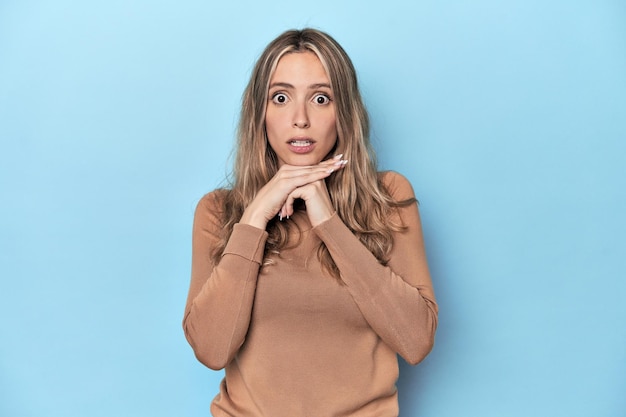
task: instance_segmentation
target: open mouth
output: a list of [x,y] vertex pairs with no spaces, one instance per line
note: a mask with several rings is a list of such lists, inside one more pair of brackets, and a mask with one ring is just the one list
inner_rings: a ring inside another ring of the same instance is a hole
[[291,145],[295,147],[304,147],[309,146],[313,144],[313,141],[306,139],[302,139],[298,140],[292,140],[288,142]]

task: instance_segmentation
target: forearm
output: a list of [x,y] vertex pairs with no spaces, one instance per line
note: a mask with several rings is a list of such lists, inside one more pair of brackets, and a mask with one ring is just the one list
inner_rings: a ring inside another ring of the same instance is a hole
[[[400,275],[391,267],[381,265],[375,257],[344,224],[338,216],[334,217],[314,229],[326,245],[341,274],[343,280],[366,320],[381,339],[410,363],[416,363],[423,359],[432,348],[437,322],[437,306],[435,302],[427,266],[423,263],[414,260],[395,262],[404,275]],[[406,233],[416,232],[410,230]]]
[[236,224],[218,265],[212,265],[209,254],[216,240],[205,230],[201,217],[194,226],[194,233],[192,263],[192,278],[183,323],[184,332],[198,359],[207,366],[213,369],[221,369],[230,362],[244,341],[248,330],[256,286],[257,277],[262,259],[267,233],[252,226]]
[[210,368],[215,369],[221,369],[229,363],[243,343],[248,329],[254,296],[259,265],[255,262],[248,261],[235,255],[225,255],[220,263],[215,269],[200,292],[188,306],[183,323],[185,334],[198,360]]

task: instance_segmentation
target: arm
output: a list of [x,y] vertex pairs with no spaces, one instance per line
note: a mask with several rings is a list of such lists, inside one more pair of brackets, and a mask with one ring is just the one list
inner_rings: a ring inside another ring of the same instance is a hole
[[245,224],[236,224],[219,263],[214,265],[209,254],[218,241],[219,222],[217,214],[222,209],[217,191],[207,195],[199,202],[195,213],[193,229],[191,282],[184,315],[183,324],[185,335],[199,361],[212,369],[221,369],[230,362],[243,343],[248,330],[259,268],[261,263],[267,234],[264,230]]
[[231,361],[244,342],[249,327],[257,280],[268,234],[265,229],[269,220],[280,211],[286,216],[292,213],[291,201],[285,205],[291,193],[300,187],[319,189],[320,181],[345,165],[339,156],[312,166],[291,166],[284,164],[270,181],[259,190],[254,199],[246,208],[239,222],[235,225],[219,262],[214,265],[210,255],[220,238],[220,223],[218,214],[223,210],[219,191],[208,194],[198,204],[194,220],[192,248],[192,277],[183,322],[185,335],[199,361],[212,369],[221,369]]
[[[381,265],[375,257],[354,235],[336,214],[331,218],[313,229],[327,247],[340,272],[343,280],[366,320],[383,341],[410,363],[415,364],[421,361],[432,349],[437,322],[437,314],[438,310],[428,269],[417,203],[398,209],[399,220],[407,227],[407,231],[394,233],[394,241],[388,266]],[[384,180],[393,198],[403,200],[414,196],[410,183],[398,173],[386,173]]]

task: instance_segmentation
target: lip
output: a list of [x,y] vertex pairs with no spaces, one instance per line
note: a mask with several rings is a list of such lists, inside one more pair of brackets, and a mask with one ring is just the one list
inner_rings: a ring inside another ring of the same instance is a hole
[[293,137],[288,140],[287,144],[290,151],[299,154],[305,154],[311,152],[315,148],[316,142],[312,139],[308,137]]

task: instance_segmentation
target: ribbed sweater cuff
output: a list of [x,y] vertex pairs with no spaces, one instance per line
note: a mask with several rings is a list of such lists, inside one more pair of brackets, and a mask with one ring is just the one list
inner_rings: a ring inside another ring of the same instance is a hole
[[223,254],[233,254],[255,262],[261,264],[263,259],[264,249],[268,233],[265,231],[250,225],[238,223],[234,225],[232,234],[224,250]]

